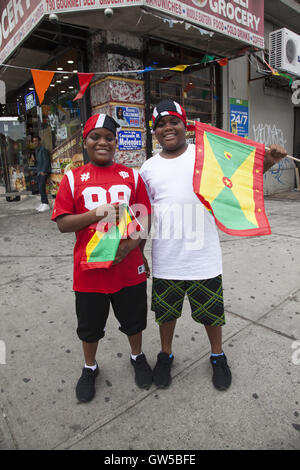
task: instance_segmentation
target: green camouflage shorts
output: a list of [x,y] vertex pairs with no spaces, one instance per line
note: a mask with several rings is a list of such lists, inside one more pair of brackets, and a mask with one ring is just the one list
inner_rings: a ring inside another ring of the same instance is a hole
[[178,318],[181,316],[184,297],[186,293],[191,307],[192,317],[196,322],[212,326],[223,326],[225,323],[225,317],[223,299],[222,274],[214,278],[205,280],[193,280],[189,281],[177,280],[168,280],[153,278],[152,295],[152,304],[151,309],[155,312],[156,322],[160,325]]

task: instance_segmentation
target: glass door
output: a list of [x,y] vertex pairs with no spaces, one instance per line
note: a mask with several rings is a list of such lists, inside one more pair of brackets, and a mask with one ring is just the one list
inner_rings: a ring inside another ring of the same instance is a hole
[[0,185],[5,188],[5,192],[9,193],[22,192],[26,191],[26,186],[25,177],[27,170],[27,161],[26,136],[25,123],[20,121],[18,117],[0,117]]

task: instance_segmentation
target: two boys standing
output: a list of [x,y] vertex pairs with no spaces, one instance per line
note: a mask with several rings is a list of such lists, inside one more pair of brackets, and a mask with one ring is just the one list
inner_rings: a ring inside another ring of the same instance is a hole
[[[55,203],[52,218],[56,221],[61,232],[76,232],[76,243],[74,253],[74,286],[78,324],[77,333],[82,342],[85,364],[76,388],[77,400],[88,403],[95,395],[95,380],[99,372],[96,355],[99,340],[103,337],[110,304],[120,324],[120,330],[127,335],[131,349],[131,360],[135,373],[135,381],[139,387],[149,389],[153,380],[157,387],[166,388],[171,384],[171,369],[173,361],[172,343],[177,320],[181,315],[184,296],[188,296],[194,321],[204,325],[211,345],[211,363],[213,371],[213,385],[220,390],[227,390],[231,383],[231,374],[222,347],[222,327],[225,323],[222,283],[222,258],[218,234],[213,217],[204,207],[193,191],[193,175],[195,160],[195,146],[186,142],[186,112],[177,102],[166,100],[159,103],[153,112],[153,131],[162,148],[161,152],[144,163],[139,174],[133,169],[114,163],[117,123],[107,115],[94,115],[85,124],[83,136],[90,163],[67,173],[62,180]],[[121,240],[113,266],[109,269],[82,269],[81,261],[85,248],[100,221],[118,223],[121,216],[119,201],[130,205],[139,204],[145,211],[138,216],[142,226],[147,225],[152,207],[163,207],[155,218],[156,230],[159,235],[166,227],[172,236],[166,240],[159,236],[153,240],[152,251],[153,264],[152,308],[160,328],[161,348],[153,373],[142,350],[142,332],[146,327],[147,306],[146,285],[146,274],[149,265],[143,254],[146,235]],[[172,235],[175,226],[170,213],[174,204],[178,206],[191,205],[190,220],[180,239]],[[265,171],[287,154],[280,146],[272,146],[265,156]],[[193,241],[193,249],[190,249],[192,227],[196,226],[195,219],[200,213],[202,222],[201,237]]]

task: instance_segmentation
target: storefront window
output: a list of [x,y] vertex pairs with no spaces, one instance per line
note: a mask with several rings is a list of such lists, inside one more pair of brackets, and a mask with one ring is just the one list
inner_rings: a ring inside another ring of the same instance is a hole
[[24,155],[26,155],[26,144],[25,146],[26,130],[25,123],[18,120],[18,117],[8,117],[0,117],[0,184],[6,186],[9,192],[18,192],[26,190],[26,184],[25,175],[28,176],[27,166],[28,162],[24,159]]
[[[34,84],[30,82],[15,94],[15,115],[10,122],[0,121],[0,131],[2,135],[0,156],[1,154],[0,184],[5,184],[7,192],[17,191],[21,192],[25,190],[34,192],[38,192],[35,153],[33,142],[34,135],[41,137],[41,143],[50,152],[52,170],[47,186],[49,194],[55,196],[60,182],[66,170],[83,164],[83,157],[81,133],[81,115],[79,102],[73,100],[79,90],[78,83],[77,69],[78,58],[76,49],[67,51],[47,65],[47,70],[57,70],[61,72],[54,74],[53,79],[45,95],[42,105],[40,105],[34,89]],[[6,110],[2,111],[7,114]]]
[[[186,110],[188,119],[192,121],[196,120],[216,126],[218,125],[218,107],[220,84],[218,80],[217,66],[213,65],[188,74],[180,72],[172,71],[152,72],[149,83],[150,115],[152,115],[153,109],[158,102],[164,99],[171,99],[176,101],[182,105]],[[188,65],[201,62],[205,54],[187,49],[171,44],[163,43],[154,39],[149,42],[149,53],[147,59],[147,65],[156,66],[157,68],[168,67],[174,67],[181,64]],[[153,137],[153,152],[160,149],[157,141]],[[189,141],[193,141],[194,137],[192,133],[188,135]]]

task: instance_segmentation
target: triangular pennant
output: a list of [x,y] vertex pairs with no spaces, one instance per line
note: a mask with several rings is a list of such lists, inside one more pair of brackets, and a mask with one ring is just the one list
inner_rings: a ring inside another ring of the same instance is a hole
[[215,56],[205,55],[201,61],[201,64],[213,61],[215,58]]
[[179,65],[174,67],[173,67],[168,70],[180,71],[181,72],[185,70],[188,66],[189,65]]
[[78,73],[78,77],[80,88],[79,92],[73,100],[74,101],[82,98],[85,92],[88,87],[90,82],[92,79],[94,75],[93,73]]
[[39,70],[31,69],[31,71],[34,83],[35,89],[39,99],[40,105],[43,103],[44,97],[45,94],[51,82],[55,72]]
[[136,72],[137,74],[141,74],[146,72],[150,72],[154,70],[156,70],[151,66],[147,66],[146,68],[140,71]]
[[217,61],[220,66],[227,66],[228,64],[228,58],[224,58],[222,59]]

